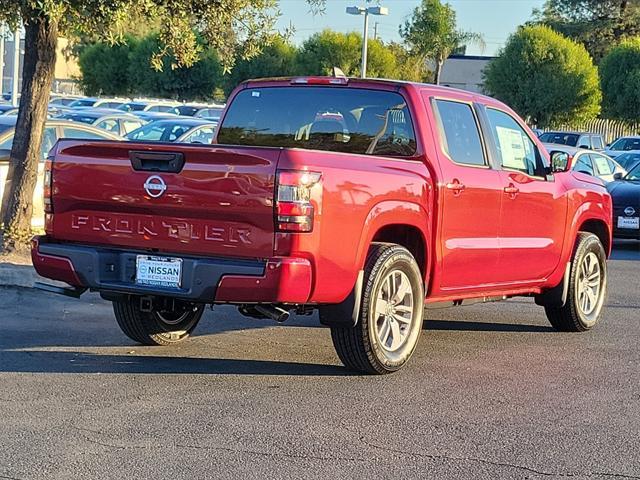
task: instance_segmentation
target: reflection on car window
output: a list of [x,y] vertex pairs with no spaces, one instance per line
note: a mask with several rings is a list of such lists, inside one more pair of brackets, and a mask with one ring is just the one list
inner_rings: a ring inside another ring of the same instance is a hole
[[246,145],[301,148],[363,154],[371,154],[397,156],[409,156],[415,152],[416,144],[412,123],[407,106],[402,96],[394,92],[353,88],[345,89],[337,87],[315,87],[268,87],[243,90],[236,96],[227,113],[218,134],[218,143]]
[[191,133],[182,140],[182,142],[187,143],[195,143],[208,144],[212,143],[214,135],[215,129],[212,127],[205,127],[198,129]]
[[585,154],[580,156],[576,162],[573,168],[576,171],[584,173],[591,175],[595,175],[594,174],[593,166],[591,161],[590,156]]
[[101,128],[110,132],[118,134],[119,132],[119,128],[118,121],[115,119],[107,119],[102,121],[96,125],[97,128]]
[[454,101],[436,100],[438,114],[441,125],[441,137],[444,148],[451,159],[457,163],[469,165],[485,165],[486,161],[483,150],[480,135],[474,114],[471,105]]
[[543,134],[539,137],[541,142],[546,143],[560,144],[564,145],[573,146],[577,146],[579,138],[579,136],[575,134],[569,134],[561,132],[548,132]]
[[637,164],[624,178],[627,180],[636,181],[640,181],[640,164]]
[[42,140],[41,149],[41,159],[45,160],[48,155],[50,150],[52,149],[55,144],[57,140],[57,135],[55,127],[47,127],[44,131]]
[[133,131],[126,137],[133,140],[148,141],[160,141],[171,142],[175,141],[190,130],[193,127],[189,125],[178,124],[168,121],[156,121],[148,124]]
[[[45,160],[48,155],[49,151],[53,148],[57,140],[57,133],[55,127],[46,127],[44,131],[41,145],[40,156],[41,160]],[[13,133],[0,144],[0,150],[11,150],[14,137]]]
[[124,120],[123,123],[122,121],[125,134],[127,134],[142,126],[142,123],[138,121],[134,120]]
[[624,137],[626,138],[621,138],[616,141],[610,146],[610,150],[617,151],[623,151],[640,150],[640,139],[636,138],[628,138]]
[[88,130],[84,130],[71,127],[63,127],[63,138],[86,139],[102,139],[107,138],[107,135],[102,135],[96,132]]
[[624,169],[629,170],[636,165],[640,163],[640,154],[626,153],[616,157],[616,160]]
[[507,169],[518,170],[533,176],[538,176],[543,177],[545,174],[545,166],[535,144],[528,136],[522,127],[509,115],[501,111],[489,108],[487,113],[498,151],[500,161],[502,166]]

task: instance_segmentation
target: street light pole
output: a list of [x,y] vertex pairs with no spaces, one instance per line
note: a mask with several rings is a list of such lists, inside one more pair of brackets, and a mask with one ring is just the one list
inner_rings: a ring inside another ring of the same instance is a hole
[[20,62],[20,27],[16,27],[14,34],[14,50],[13,67],[12,90],[11,95],[12,103],[13,107],[18,107],[18,100],[19,80],[20,70],[19,72]]
[[1,98],[4,92],[3,88],[4,82],[4,65],[5,43],[5,24],[0,24],[0,96]]
[[364,18],[364,29],[362,47],[361,72],[361,78],[366,78],[367,70],[368,43],[369,14],[368,9],[365,9]]
[[353,15],[364,15],[364,26],[362,50],[361,71],[361,77],[366,79],[367,71],[368,41],[369,15],[388,15],[389,11],[388,8],[379,6],[373,7],[363,7],[355,6],[355,7],[346,7],[346,13]]

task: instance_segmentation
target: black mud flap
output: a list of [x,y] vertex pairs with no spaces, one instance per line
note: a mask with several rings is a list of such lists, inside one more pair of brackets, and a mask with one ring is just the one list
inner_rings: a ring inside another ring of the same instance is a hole
[[364,275],[364,271],[362,269],[358,275],[357,281],[351,293],[344,301],[339,304],[322,305],[319,309],[319,318],[321,324],[332,327],[356,327],[359,316]]
[[557,286],[550,289],[541,294],[535,296],[535,302],[537,305],[556,308],[562,308],[566,303],[568,293],[570,273],[571,273],[571,267],[572,263],[568,262],[566,266],[565,273],[561,282]]

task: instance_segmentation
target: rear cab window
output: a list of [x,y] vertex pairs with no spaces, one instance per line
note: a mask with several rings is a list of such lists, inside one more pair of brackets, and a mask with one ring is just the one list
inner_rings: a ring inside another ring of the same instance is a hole
[[239,92],[231,103],[218,132],[217,143],[223,144],[313,149],[358,154],[405,157],[414,155],[416,151],[416,141],[412,119],[406,101],[398,92],[360,88],[309,86],[272,86],[245,89]]
[[473,166],[487,166],[487,161],[484,152],[477,120],[471,104],[450,100],[443,100],[437,99],[435,102],[442,146],[444,150],[452,161],[459,164]]

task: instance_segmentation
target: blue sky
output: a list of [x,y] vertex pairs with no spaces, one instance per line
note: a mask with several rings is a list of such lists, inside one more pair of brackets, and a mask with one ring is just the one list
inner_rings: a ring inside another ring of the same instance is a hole
[[[490,55],[495,54],[515,28],[529,19],[533,9],[542,6],[544,0],[448,0],[457,13],[458,24],[460,28],[482,34],[487,45],[482,53],[477,46],[471,46],[467,53]],[[366,0],[327,0],[326,14],[318,16],[311,15],[305,0],[279,0],[282,17],[278,24],[281,29],[291,24],[297,29],[292,39],[297,45],[311,35],[327,27],[342,32],[361,31],[363,27],[363,18],[345,14],[345,7],[355,5],[363,5]],[[389,8],[391,15],[384,17],[371,17],[371,37],[373,33],[373,22],[378,21],[378,36],[386,41],[399,40],[398,27],[420,2],[419,0],[382,0],[381,4]]]

